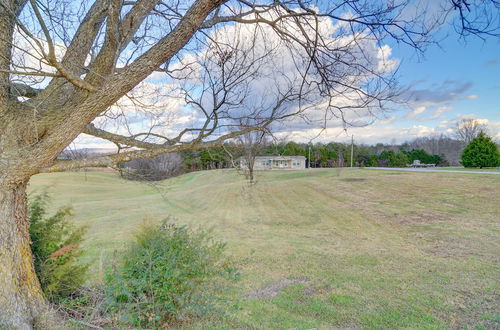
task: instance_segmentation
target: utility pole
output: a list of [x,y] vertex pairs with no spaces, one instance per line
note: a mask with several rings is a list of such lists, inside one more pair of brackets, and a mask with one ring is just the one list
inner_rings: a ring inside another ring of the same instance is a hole
[[310,170],[311,166],[311,147],[309,143],[309,147],[308,160],[308,167]]
[[352,169],[353,165],[353,136],[352,134],[351,145],[351,166],[350,166]]

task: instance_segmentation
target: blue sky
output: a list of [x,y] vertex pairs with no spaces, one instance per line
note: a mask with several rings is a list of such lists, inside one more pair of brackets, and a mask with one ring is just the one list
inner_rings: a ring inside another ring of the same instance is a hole
[[367,143],[378,142],[370,138],[370,134],[375,128],[381,131],[386,130],[386,134],[376,134],[381,142],[388,142],[393,139],[400,142],[405,139],[399,132],[408,132],[408,139],[421,135],[447,133],[451,134],[450,130],[456,121],[462,118],[476,118],[488,125],[489,133],[500,143],[500,42],[492,38],[484,41],[476,37],[470,37],[465,40],[460,40],[456,34],[448,37],[438,45],[429,47],[423,58],[407,47],[393,46],[393,56],[401,61],[400,74],[400,81],[402,85],[408,86],[413,96],[408,108],[402,108],[386,114],[388,123],[356,129],[355,130],[360,140]]
[[305,142],[314,137],[313,142],[342,141],[349,141],[352,134],[358,143],[374,144],[379,143],[401,143],[417,137],[445,134],[453,137],[453,129],[457,121],[466,118],[474,118],[487,126],[489,134],[500,144],[500,42],[492,38],[485,40],[473,36],[463,40],[455,33],[450,31],[450,35],[438,44],[431,46],[422,54],[406,46],[391,44],[392,52],[391,58],[400,60],[399,83],[408,91],[404,98],[409,102],[405,105],[393,105],[390,111],[378,116],[379,120],[368,126],[348,128],[347,132],[333,123],[316,138],[316,134],[319,130],[312,128],[305,131],[291,131],[282,135],[283,139]]

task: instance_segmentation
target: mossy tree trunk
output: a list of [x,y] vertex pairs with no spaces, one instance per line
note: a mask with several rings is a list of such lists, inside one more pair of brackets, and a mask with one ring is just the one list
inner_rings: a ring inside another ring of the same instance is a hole
[[45,304],[41,288],[34,269],[32,254],[30,249],[29,220],[27,210],[27,203],[26,192],[27,180],[14,185],[0,184],[0,305],[0,328],[15,329],[32,329],[33,322],[42,310]]

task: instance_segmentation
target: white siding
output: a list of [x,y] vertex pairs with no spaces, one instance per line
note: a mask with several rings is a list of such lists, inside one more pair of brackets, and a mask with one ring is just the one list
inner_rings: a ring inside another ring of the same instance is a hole
[[[294,169],[296,170],[305,169],[305,157],[285,156],[263,156],[255,158],[254,169],[257,170],[286,169]],[[246,162],[244,159],[240,159],[240,168],[246,168]]]

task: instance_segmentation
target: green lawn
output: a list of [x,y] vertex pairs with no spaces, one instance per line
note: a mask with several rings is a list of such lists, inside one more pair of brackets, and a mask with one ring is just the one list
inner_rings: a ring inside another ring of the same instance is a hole
[[53,208],[71,203],[74,207],[74,221],[88,226],[87,259],[92,261],[92,281],[99,282],[114,250],[122,248],[138,225],[146,218],[154,221],[173,216],[179,223],[212,228],[214,235],[228,243],[228,251],[236,261],[241,273],[241,280],[225,292],[226,316],[194,322],[187,327],[204,329],[209,328],[328,329],[337,328],[421,328],[430,329],[453,328],[500,328],[499,298],[500,214],[500,177],[492,175],[479,175],[348,170],[326,170],[296,172],[278,171],[257,173],[257,184],[250,188],[241,177],[232,170],[207,171],[188,174],[153,185],[121,180],[113,173],[87,172],[87,180],[82,172],[37,175],[32,179],[30,190],[48,189],[54,197]]

